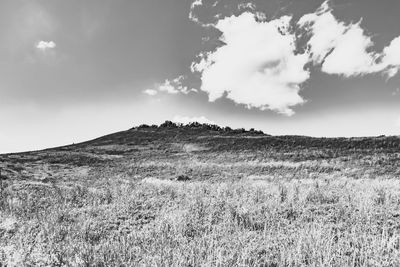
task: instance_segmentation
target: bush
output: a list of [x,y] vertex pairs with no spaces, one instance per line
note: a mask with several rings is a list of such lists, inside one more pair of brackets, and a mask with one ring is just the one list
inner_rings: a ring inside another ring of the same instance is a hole
[[161,128],[177,128],[178,126],[178,125],[171,121],[167,121],[169,120],[166,121],[159,126]]

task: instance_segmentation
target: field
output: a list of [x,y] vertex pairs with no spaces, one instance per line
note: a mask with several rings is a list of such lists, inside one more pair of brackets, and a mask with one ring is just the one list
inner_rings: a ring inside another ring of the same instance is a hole
[[79,144],[33,152],[0,155],[1,180],[0,189],[0,266],[331,266],[400,266],[400,137],[349,138],[315,138],[299,136],[270,136],[258,131],[226,128],[197,124],[180,126],[167,122],[160,126],[141,126]]

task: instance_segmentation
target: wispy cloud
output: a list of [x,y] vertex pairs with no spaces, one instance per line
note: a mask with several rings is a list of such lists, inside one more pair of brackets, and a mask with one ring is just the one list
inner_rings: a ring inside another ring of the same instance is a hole
[[[196,13],[196,9],[203,6],[203,0],[196,0],[194,1],[193,1],[190,7],[189,15],[189,19],[194,22],[202,26],[203,27],[212,27],[215,25],[212,23],[205,23],[201,21]],[[212,6],[215,7],[218,3],[218,1],[215,1]]]
[[182,75],[170,80],[166,79],[163,84],[156,84],[154,88],[155,89],[147,89],[143,91],[145,93],[152,96],[156,95],[158,92],[162,92],[170,94],[176,94],[180,93],[187,94],[191,92],[197,92],[197,90],[195,89],[190,89],[186,86],[183,85],[184,75],[183,77]]
[[254,10],[256,9],[256,5],[254,3],[248,2],[247,3],[243,2],[245,3],[241,3],[238,5],[238,9],[241,10],[246,10],[246,9],[250,10]]
[[193,22],[200,23],[200,22],[197,16],[194,11],[196,7],[203,5],[202,0],[196,0],[194,1],[193,1],[190,7],[189,15],[189,19],[193,21]]
[[143,91],[143,93],[151,96],[154,96],[159,92],[153,89],[147,89]]

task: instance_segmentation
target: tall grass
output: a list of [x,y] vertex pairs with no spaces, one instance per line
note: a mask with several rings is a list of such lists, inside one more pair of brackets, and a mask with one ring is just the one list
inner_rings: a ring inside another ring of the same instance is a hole
[[192,182],[188,183],[168,182],[156,179],[147,179],[142,182],[121,183],[117,180],[105,182],[103,187],[86,185],[67,186],[62,184],[50,186],[38,183],[13,183],[3,189],[0,213],[0,261],[3,266],[400,266],[400,183],[396,180],[356,180],[344,178],[332,180],[299,180],[271,182],[252,181],[211,183],[207,182]]

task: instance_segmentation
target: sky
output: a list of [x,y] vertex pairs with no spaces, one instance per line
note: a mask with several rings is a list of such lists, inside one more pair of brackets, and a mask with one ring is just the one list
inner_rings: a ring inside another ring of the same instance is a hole
[[127,0],[1,0],[0,5],[0,153],[34,150],[80,142],[142,124],[159,124],[166,120],[181,122],[199,121],[237,128],[256,128],[273,135],[346,136],[400,135],[400,0],[251,0],[162,0],[131,1]]

